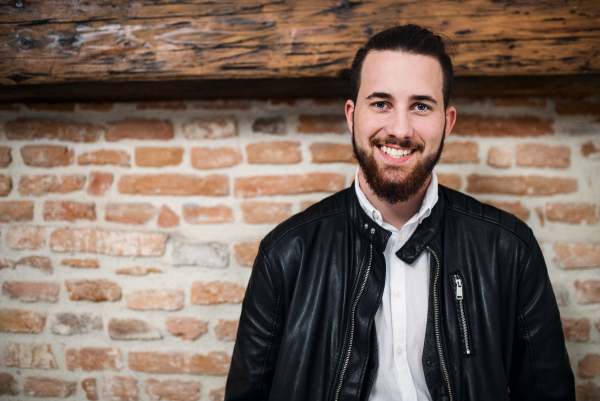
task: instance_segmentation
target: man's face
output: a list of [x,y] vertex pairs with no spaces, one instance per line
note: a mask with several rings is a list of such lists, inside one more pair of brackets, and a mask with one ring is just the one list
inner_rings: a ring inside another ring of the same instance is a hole
[[393,204],[406,201],[416,194],[429,180],[432,171],[440,156],[444,139],[449,135],[456,118],[456,111],[452,106],[444,110],[443,95],[443,77],[440,63],[432,57],[393,51],[371,51],[365,59],[362,67],[360,87],[355,105],[350,99],[346,104],[346,115],[349,128],[353,135],[353,146],[366,183],[380,200]]

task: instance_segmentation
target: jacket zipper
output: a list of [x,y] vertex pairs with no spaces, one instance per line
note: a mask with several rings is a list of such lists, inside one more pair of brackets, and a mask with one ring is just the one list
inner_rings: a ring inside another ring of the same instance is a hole
[[465,310],[464,305],[463,288],[462,281],[459,275],[456,274],[453,276],[456,284],[456,300],[458,301],[460,313],[460,322],[464,335],[464,342],[466,354],[470,354],[471,352],[469,339],[467,325]]
[[441,339],[439,323],[439,310],[438,287],[438,282],[440,271],[440,263],[437,255],[430,247],[426,247],[432,254],[436,260],[437,266],[434,283],[434,319],[435,327],[436,343],[442,369],[447,386],[450,401],[454,400],[453,398],[448,372],[443,354],[441,343]]
[[372,251],[373,245],[371,244],[370,246],[369,261],[362,284],[358,294],[354,302],[351,315],[351,326],[349,344],[347,353],[342,370],[338,386],[336,390],[335,401],[338,401],[339,395],[342,385],[344,377],[346,371],[348,366],[352,348],[353,341],[355,312],[357,304],[364,290],[369,275],[372,262]]

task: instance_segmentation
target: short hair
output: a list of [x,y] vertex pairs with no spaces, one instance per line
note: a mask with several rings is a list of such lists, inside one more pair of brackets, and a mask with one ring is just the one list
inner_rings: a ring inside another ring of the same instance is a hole
[[[444,107],[447,109],[451,91],[453,75],[453,69],[450,56],[446,52],[446,46],[441,36],[427,29],[417,25],[410,24],[391,27],[374,35],[357,51],[352,64],[351,73],[351,100],[356,104],[361,81],[361,76],[362,66],[366,57],[370,51],[399,51],[412,54],[429,56],[438,60],[441,66],[443,75],[443,93]],[[449,45],[452,46],[452,42],[447,38],[445,38]]]

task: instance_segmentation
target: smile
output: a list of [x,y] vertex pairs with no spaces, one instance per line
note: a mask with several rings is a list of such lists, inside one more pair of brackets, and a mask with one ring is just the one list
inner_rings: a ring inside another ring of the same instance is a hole
[[384,153],[393,158],[400,158],[408,155],[414,152],[414,149],[396,149],[383,145],[379,147]]

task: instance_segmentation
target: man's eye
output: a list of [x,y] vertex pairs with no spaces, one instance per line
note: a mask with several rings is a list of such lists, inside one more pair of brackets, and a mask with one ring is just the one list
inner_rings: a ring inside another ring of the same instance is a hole
[[428,106],[424,104],[418,104],[416,107],[418,111],[424,111],[428,110]]
[[374,104],[376,108],[384,108],[386,105],[386,103],[382,101],[378,101],[380,102],[375,102]]

